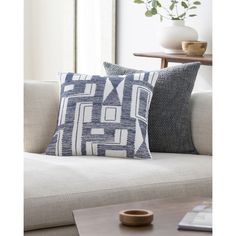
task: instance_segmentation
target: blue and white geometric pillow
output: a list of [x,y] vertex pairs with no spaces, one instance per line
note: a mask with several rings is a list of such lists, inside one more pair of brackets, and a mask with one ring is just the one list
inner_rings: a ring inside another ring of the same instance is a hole
[[112,76],[106,77],[69,73],[60,74],[61,88],[60,108],[59,110],[57,128],[51,142],[47,148],[46,154],[60,156],[78,156],[85,155],[106,156],[136,158],[151,158],[148,139],[148,115],[154,87],[158,76],[158,72],[149,72],[145,73],[139,73],[121,76]]

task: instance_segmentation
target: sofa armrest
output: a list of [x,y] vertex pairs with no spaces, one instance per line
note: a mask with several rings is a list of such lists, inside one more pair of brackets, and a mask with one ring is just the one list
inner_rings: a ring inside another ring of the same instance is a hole
[[43,153],[50,142],[56,127],[57,116],[59,105],[59,83],[55,81],[50,82],[38,81],[25,81],[24,84],[24,148],[26,152],[39,153]]
[[212,92],[200,92],[198,93],[194,93],[191,98],[192,122],[191,121],[192,134],[193,142],[199,154],[206,155],[212,155]]

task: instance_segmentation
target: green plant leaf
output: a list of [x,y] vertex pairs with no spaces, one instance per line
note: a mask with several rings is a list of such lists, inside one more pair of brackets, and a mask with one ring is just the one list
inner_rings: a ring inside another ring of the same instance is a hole
[[172,2],[172,3],[169,8],[171,11],[174,9],[175,3],[176,2]]
[[190,14],[189,17],[193,17],[197,15],[195,14]]
[[196,1],[192,3],[195,5],[201,5],[201,2],[200,1]]
[[160,2],[156,0],[157,5],[158,7],[162,7],[161,3]]
[[196,9],[198,7],[195,6],[193,6],[188,9]]
[[161,3],[157,0],[153,0],[152,3],[152,7],[154,8],[161,7]]
[[185,16],[186,14],[187,13],[182,13],[184,14],[179,15],[179,18],[181,18]]
[[188,8],[188,5],[183,1],[182,0],[181,4],[184,8]]
[[157,2],[155,1],[152,2],[152,7],[155,8],[157,7]]
[[145,2],[142,0],[134,0],[134,4],[135,3],[141,4]]
[[156,15],[157,13],[157,9],[156,8],[152,8],[151,11],[152,15]]
[[154,16],[153,15],[151,10],[147,10],[145,13],[145,16],[150,17]]

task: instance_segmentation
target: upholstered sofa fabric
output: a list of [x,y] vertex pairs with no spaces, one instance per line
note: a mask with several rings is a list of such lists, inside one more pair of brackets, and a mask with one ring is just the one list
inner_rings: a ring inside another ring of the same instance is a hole
[[[154,91],[149,113],[149,138],[150,150],[154,152],[192,153],[196,153],[196,150],[193,144],[191,133],[190,103],[190,98],[200,64],[201,63],[188,63],[166,68],[159,71],[159,74]],[[136,70],[105,62],[104,65],[106,71],[108,75],[111,75],[136,73]]]
[[56,127],[57,116],[59,105],[59,84],[54,82],[27,81],[24,85],[24,149],[29,152],[38,153],[43,153],[50,142]]
[[[78,235],[72,215],[72,209],[91,207],[123,202],[156,198],[191,196],[211,196],[211,156],[205,156],[212,154],[212,96],[211,92],[192,93],[191,100],[191,126],[193,142],[200,155],[160,153],[152,153],[153,159],[145,160],[140,160],[99,157],[55,157],[30,153],[25,153],[25,218],[25,235],[30,236]],[[25,151],[38,153],[42,153],[49,143],[55,129],[59,106],[59,84],[55,82],[38,82],[25,81],[25,134],[24,138],[25,146]]]
[[192,196],[211,196],[211,156],[183,154],[152,153],[153,159],[140,160],[102,157],[55,157],[37,154],[26,153],[25,158],[25,201],[24,205],[25,209],[25,230],[29,230],[74,224],[72,214],[72,210],[79,208],[85,208],[118,203],[132,201],[145,200],[157,198]]
[[[59,83],[55,81],[53,82],[39,82],[25,81],[24,120],[24,144],[26,152],[39,153],[43,153],[50,142],[56,127],[56,123],[59,107]],[[212,153],[212,115],[212,92],[198,92],[191,95],[191,129],[193,142],[198,153],[204,155],[208,155]]]
[[198,153],[208,155],[212,155],[212,93],[210,92],[203,92],[199,93],[196,93],[192,95],[191,104],[191,111],[192,109],[191,117],[191,121],[192,119],[191,125],[193,140],[194,145],[197,149]]

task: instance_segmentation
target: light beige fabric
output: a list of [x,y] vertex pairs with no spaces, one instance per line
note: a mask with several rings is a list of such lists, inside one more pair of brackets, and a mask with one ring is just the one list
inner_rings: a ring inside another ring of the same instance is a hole
[[202,93],[197,93],[193,94],[191,98],[192,116],[192,133],[193,141],[194,145],[199,153],[199,154],[208,155],[212,155],[212,93],[210,92],[200,92]]
[[[59,104],[59,86],[58,82],[39,82],[25,81],[25,108],[24,127],[25,134],[24,139],[25,147],[25,151],[36,153],[43,153],[50,141],[55,129]],[[194,145],[200,154],[208,155],[212,153],[212,104],[212,93],[201,92],[192,95],[191,101],[192,105],[192,133]]]
[[38,230],[28,231],[24,233],[24,236],[79,236],[77,229],[75,225],[73,225],[69,226],[57,227],[51,228]]
[[205,156],[185,154],[152,153],[154,159],[144,160],[139,160],[115,158],[97,157],[56,157],[26,153],[25,164],[25,230],[30,230],[56,226],[68,225],[73,224],[72,210],[124,202],[159,198],[189,196],[211,196],[211,156]]
[[24,87],[24,145],[25,151],[36,153],[43,153],[50,142],[56,127],[57,115],[59,104],[59,88],[57,82],[40,82],[26,81]]
[[[100,157],[50,157],[43,155],[27,153],[25,160],[25,229],[29,230],[73,224],[72,210],[76,209],[124,202],[157,198],[198,195],[205,196],[211,196],[211,156],[196,155],[152,153],[153,160],[130,160]],[[59,88],[57,82],[36,82],[26,81],[25,86],[25,150],[29,152],[40,153],[44,152],[53,134],[56,124],[59,102]],[[211,93],[192,94],[191,102],[192,106],[192,132],[194,144],[200,154],[212,154],[212,127],[211,116],[212,112]],[[74,227],[62,227],[29,232],[25,235],[37,236],[42,235],[48,236],[61,235],[66,231],[66,235],[75,235]]]

